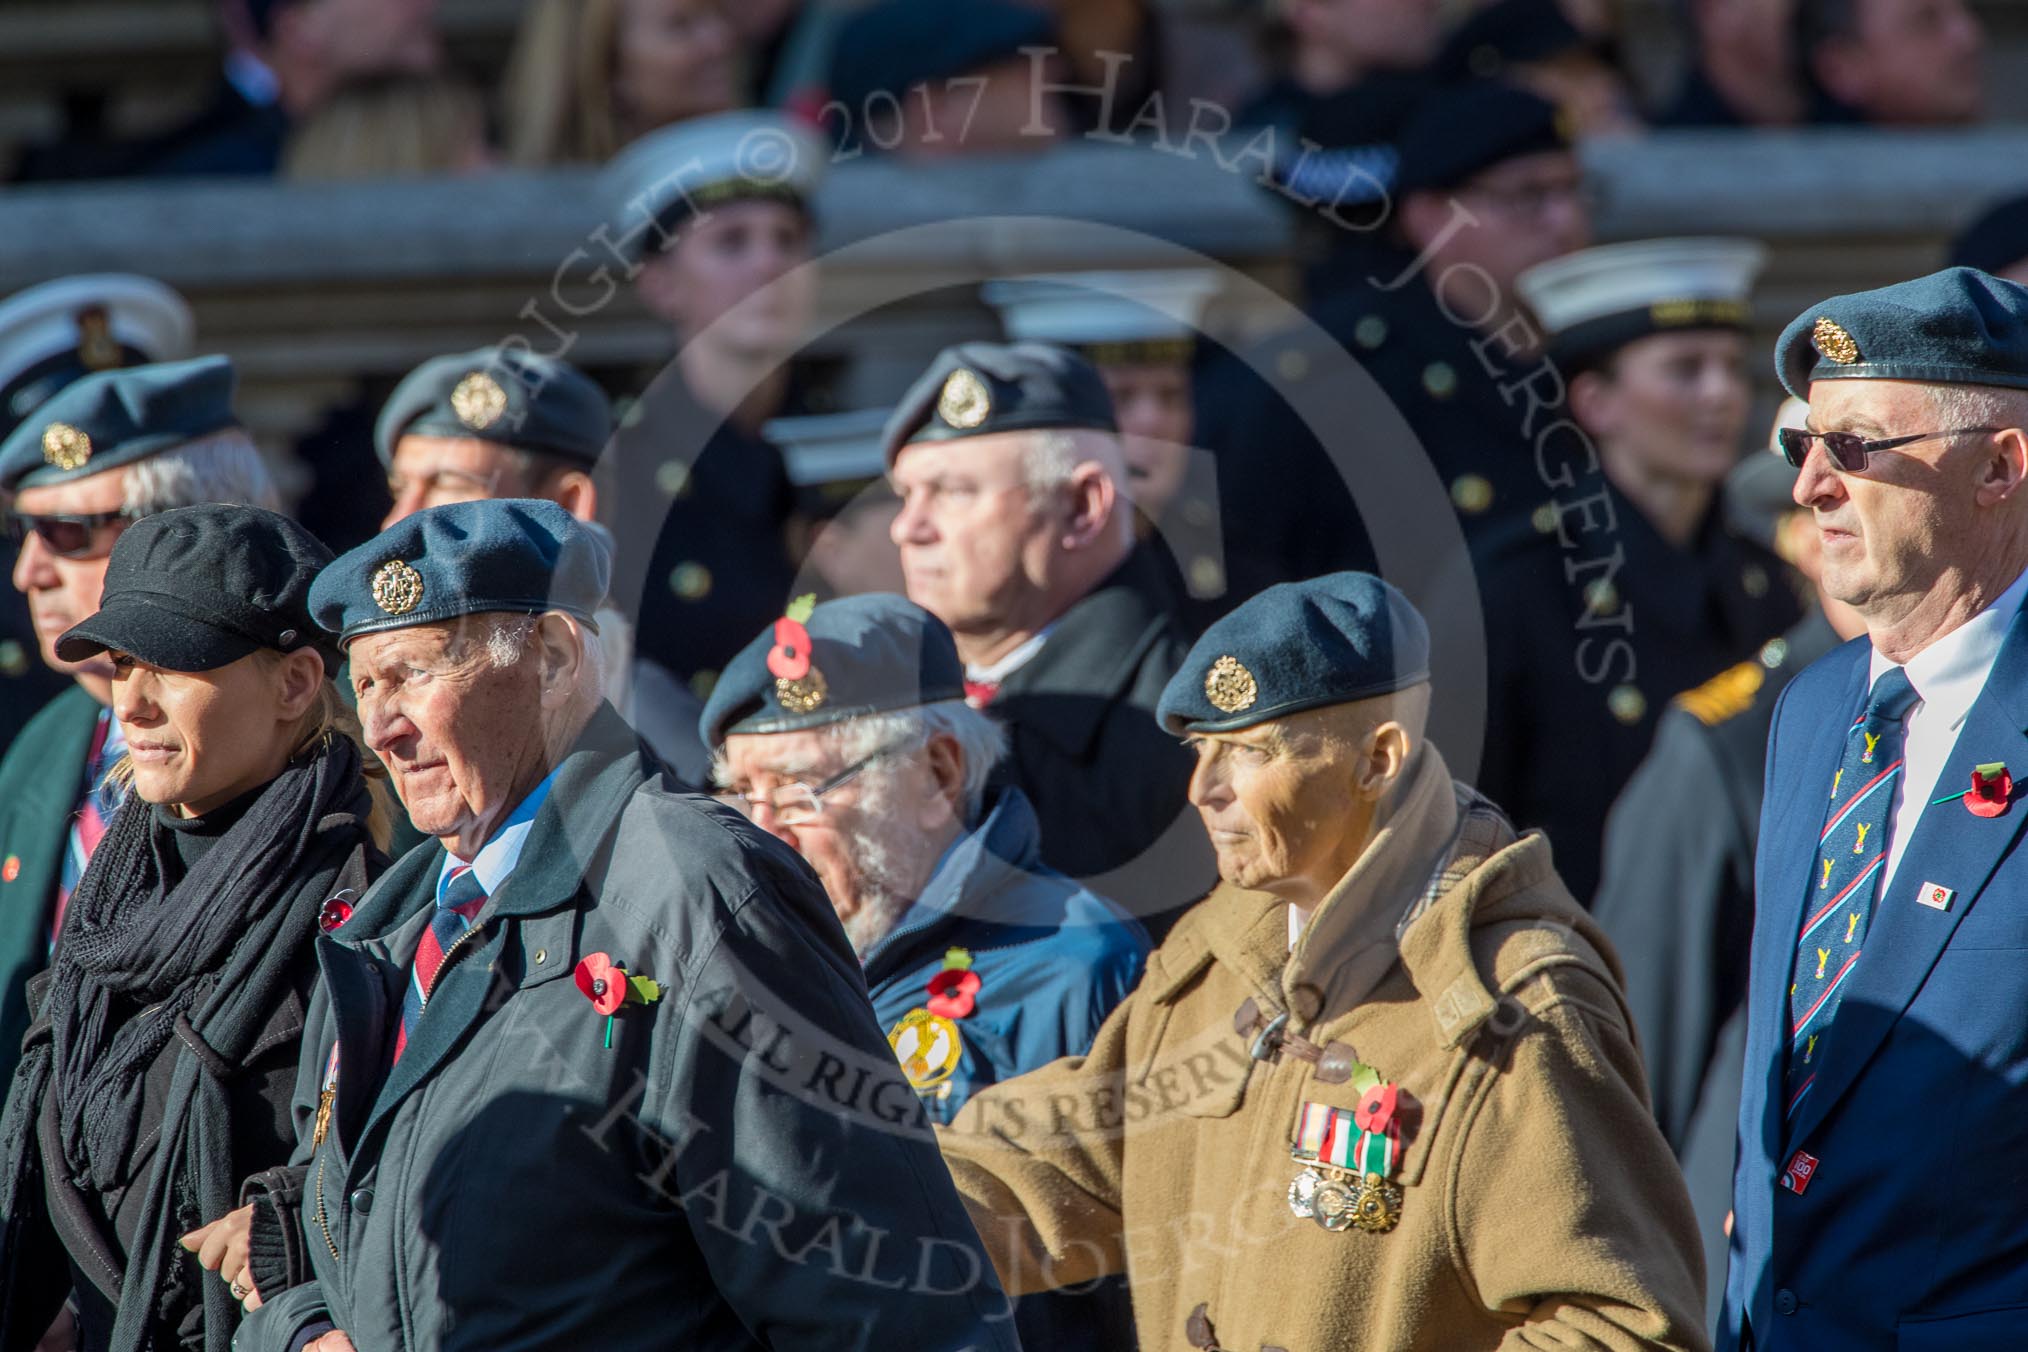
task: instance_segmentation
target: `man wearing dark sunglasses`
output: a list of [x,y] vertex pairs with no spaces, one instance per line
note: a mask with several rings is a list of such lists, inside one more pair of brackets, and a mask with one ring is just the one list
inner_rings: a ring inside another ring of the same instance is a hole
[[40,405],[0,443],[0,496],[9,500],[5,524],[18,549],[11,582],[26,599],[42,662],[75,681],[29,721],[0,762],[0,1068],[10,1072],[28,1019],[24,983],[47,962],[64,907],[117,804],[117,791],[105,777],[125,749],[119,725],[110,712],[112,667],[102,656],[83,663],[62,662],[54,649],[65,628],[96,612],[110,551],[123,528],[144,515],[207,500],[274,506],[274,489],[260,457],[232,411],[233,367],[223,356],[102,371],[86,376]]
[[2028,1149],[2028,928],[2022,903],[2028,880],[2017,779],[2028,780],[2028,468],[2028,288],[1965,267],[1821,303],[1788,325],[1776,350],[1783,384],[1810,404],[1807,426],[1779,438],[1821,545],[1820,588],[1862,618],[1866,631],[1794,678],[1774,714],[1755,864],[1755,905],[1728,1273],[1719,1349],[2009,1349],[2028,1345],[2028,1209],[1996,1173]]

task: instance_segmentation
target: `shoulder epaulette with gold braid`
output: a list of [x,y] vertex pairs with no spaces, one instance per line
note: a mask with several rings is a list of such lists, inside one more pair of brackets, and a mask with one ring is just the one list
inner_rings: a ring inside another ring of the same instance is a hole
[[1674,702],[1708,726],[1714,726],[1747,711],[1766,678],[1766,668],[1759,660],[1747,660],[1727,669],[1698,687],[1677,696]]

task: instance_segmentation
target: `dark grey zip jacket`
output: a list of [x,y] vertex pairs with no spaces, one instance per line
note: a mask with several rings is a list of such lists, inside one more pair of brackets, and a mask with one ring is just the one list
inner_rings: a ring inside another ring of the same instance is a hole
[[[240,1352],[284,1352],[305,1328],[329,1320],[363,1352],[800,1348],[1015,1349],[1006,1302],[869,1004],[856,961],[816,878],[791,851],[710,799],[675,792],[611,710],[603,709],[561,766],[514,870],[451,950],[398,1067],[387,1069],[414,950],[430,918],[442,847],[415,849],[373,888],[344,928],[318,941],[323,981],[309,1015],[295,1100],[301,1221],[311,1280],[272,1296],[241,1328]],[[662,987],[656,1003],[626,1006],[608,1023],[573,977],[581,960],[600,953]]]

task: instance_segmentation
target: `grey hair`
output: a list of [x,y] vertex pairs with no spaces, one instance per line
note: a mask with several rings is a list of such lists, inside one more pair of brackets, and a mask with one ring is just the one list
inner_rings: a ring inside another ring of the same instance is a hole
[[834,724],[831,737],[847,764],[888,748],[921,747],[937,736],[948,735],[957,743],[962,763],[960,802],[965,823],[976,822],[991,772],[1007,752],[1007,735],[1002,724],[958,698],[900,711],[869,715]]
[[2011,428],[2028,427],[2028,391],[1992,386],[1961,384],[1937,384],[1926,387],[1929,406],[1937,420],[1936,431],[1981,427]]
[[274,481],[248,432],[231,426],[126,466],[123,478],[123,513],[136,518],[199,503],[237,503],[278,510],[281,502]]
[[1117,484],[1124,485],[1126,477],[1124,456],[1117,435],[1100,430],[1085,428],[1074,429],[1052,428],[1034,432],[1028,441],[1023,458],[1024,479],[1031,492],[1044,493],[1066,485],[1080,465],[1096,462]]
[[[482,634],[473,637],[483,645],[487,660],[496,669],[510,668],[519,662],[539,620],[539,615],[504,613],[490,613],[483,616],[484,624]],[[579,688],[603,691],[604,687],[604,648],[598,634],[589,626],[580,621],[578,629],[583,645],[584,669]]]

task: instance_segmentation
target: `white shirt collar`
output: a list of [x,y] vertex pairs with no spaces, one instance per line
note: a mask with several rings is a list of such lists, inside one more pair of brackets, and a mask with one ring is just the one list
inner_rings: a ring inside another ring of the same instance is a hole
[[967,664],[966,679],[983,684],[999,684],[1016,670],[1031,660],[1041,651],[1052,629],[1052,624],[1034,635],[996,662],[989,665]]
[[[1983,689],[2013,619],[2028,594],[2028,571],[2024,571],[1994,602],[1969,621],[1935,641],[1902,666],[1930,718],[1943,717],[1945,727],[1956,728],[1968,714]],[[1884,674],[1897,665],[1874,648],[1871,654],[1868,689]]]
[[536,814],[551,789],[556,771],[552,770],[523,800],[469,862],[446,849],[437,884],[437,897],[440,904],[451,875],[468,864],[489,898],[512,872],[533,825]]

